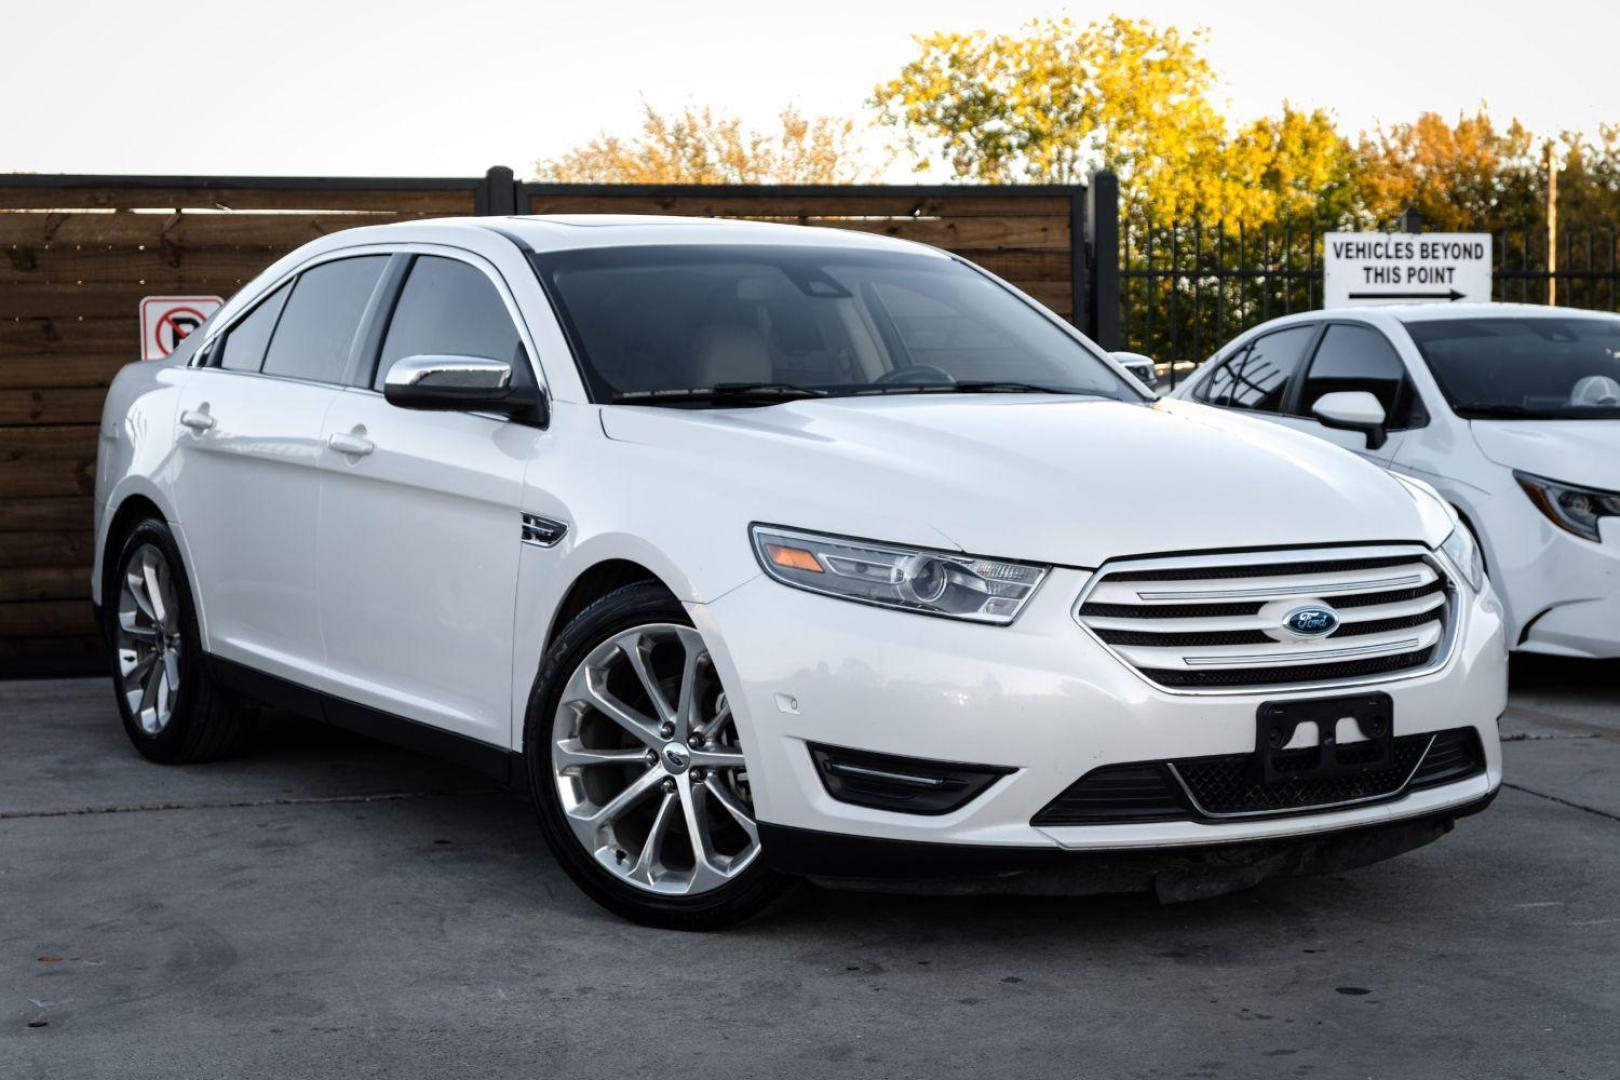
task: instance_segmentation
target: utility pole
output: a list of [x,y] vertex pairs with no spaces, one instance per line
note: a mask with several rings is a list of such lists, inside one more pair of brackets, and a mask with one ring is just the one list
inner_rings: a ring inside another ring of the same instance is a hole
[[1557,286],[1556,277],[1558,261],[1557,234],[1557,194],[1558,171],[1553,144],[1549,142],[1546,147],[1547,179],[1547,203],[1546,210],[1547,232],[1547,305],[1552,306],[1557,304]]

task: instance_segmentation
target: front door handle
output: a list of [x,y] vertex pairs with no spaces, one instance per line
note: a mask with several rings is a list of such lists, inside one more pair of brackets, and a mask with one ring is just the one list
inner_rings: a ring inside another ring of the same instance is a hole
[[355,456],[363,456],[371,453],[375,448],[375,444],[370,440],[355,434],[347,433],[336,433],[329,436],[328,444],[331,448],[343,454]]
[[187,410],[182,413],[180,419],[181,424],[198,433],[205,432],[215,427],[215,419],[205,411]]

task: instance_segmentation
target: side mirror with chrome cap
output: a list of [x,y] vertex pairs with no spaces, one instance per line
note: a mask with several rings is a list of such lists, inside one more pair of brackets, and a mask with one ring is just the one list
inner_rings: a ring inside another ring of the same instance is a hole
[[1323,395],[1312,405],[1312,413],[1321,423],[1330,428],[1359,432],[1366,436],[1367,450],[1379,450],[1387,441],[1386,412],[1376,396],[1368,391],[1340,391]]
[[402,408],[448,411],[488,411],[505,413],[516,419],[544,425],[547,418],[547,404],[543,390],[513,386],[511,363],[503,360],[460,355],[413,355],[399,360],[392,365],[384,379],[384,396],[389,403]]

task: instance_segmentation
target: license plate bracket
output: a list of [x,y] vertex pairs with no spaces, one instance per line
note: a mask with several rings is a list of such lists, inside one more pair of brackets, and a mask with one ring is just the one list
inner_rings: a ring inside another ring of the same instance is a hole
[[[1255,781],[1265,784],[1363,774],[1387,768],[1393,763],[1393,701],[1387,693],[1378,692],[1318,699],[1263,703],[1257,711],[1257,733],[1252,768]],[[1317,731],[1315,744],[1289,748],[1302,725],[1312,723]],[[1349,719],[1361,738],[1340,742],[1341,722]]]

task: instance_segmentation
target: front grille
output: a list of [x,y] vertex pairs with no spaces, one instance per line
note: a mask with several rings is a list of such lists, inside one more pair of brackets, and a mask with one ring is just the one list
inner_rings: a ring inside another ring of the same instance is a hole
[[[1396,737],[1390,766],[1363,773],[1323,778],[1287,777],[1287,772],[1309,769],[1319,761],[1320,747],[1274,755],[1273,767],[1284,779],[1268,785],[1259,782],[1254,753],[1109,765],[1092,770],[1057,796],[1031,819],[1035,826],[1119,824],[1310,812],[1344,804],[1398,797],[1408,791],[1458,782],[1483,771],[1486,763],[1478,736],[1473,727]],[[1375,758],[1380,750],[1375,744],[1340,744],[1334,752],[1340,766]]]
[[[1419,546],[1395,546],[1379,548],[1257,553],[1129,561],[1102,568],[1089,584],[1074,612],[1081,624],[1129,665],[1159,686],[1175,690],[1233,692],[1288,686],[1347,684],[1426,669],[1440,663],[1449,637],[1453,607],[1447,581],[1437,563]],[[1331,633],[1313,638],[1296,636],[1283,627],[1287,613],[1305,605],[1331,607],[1340,621]]]

